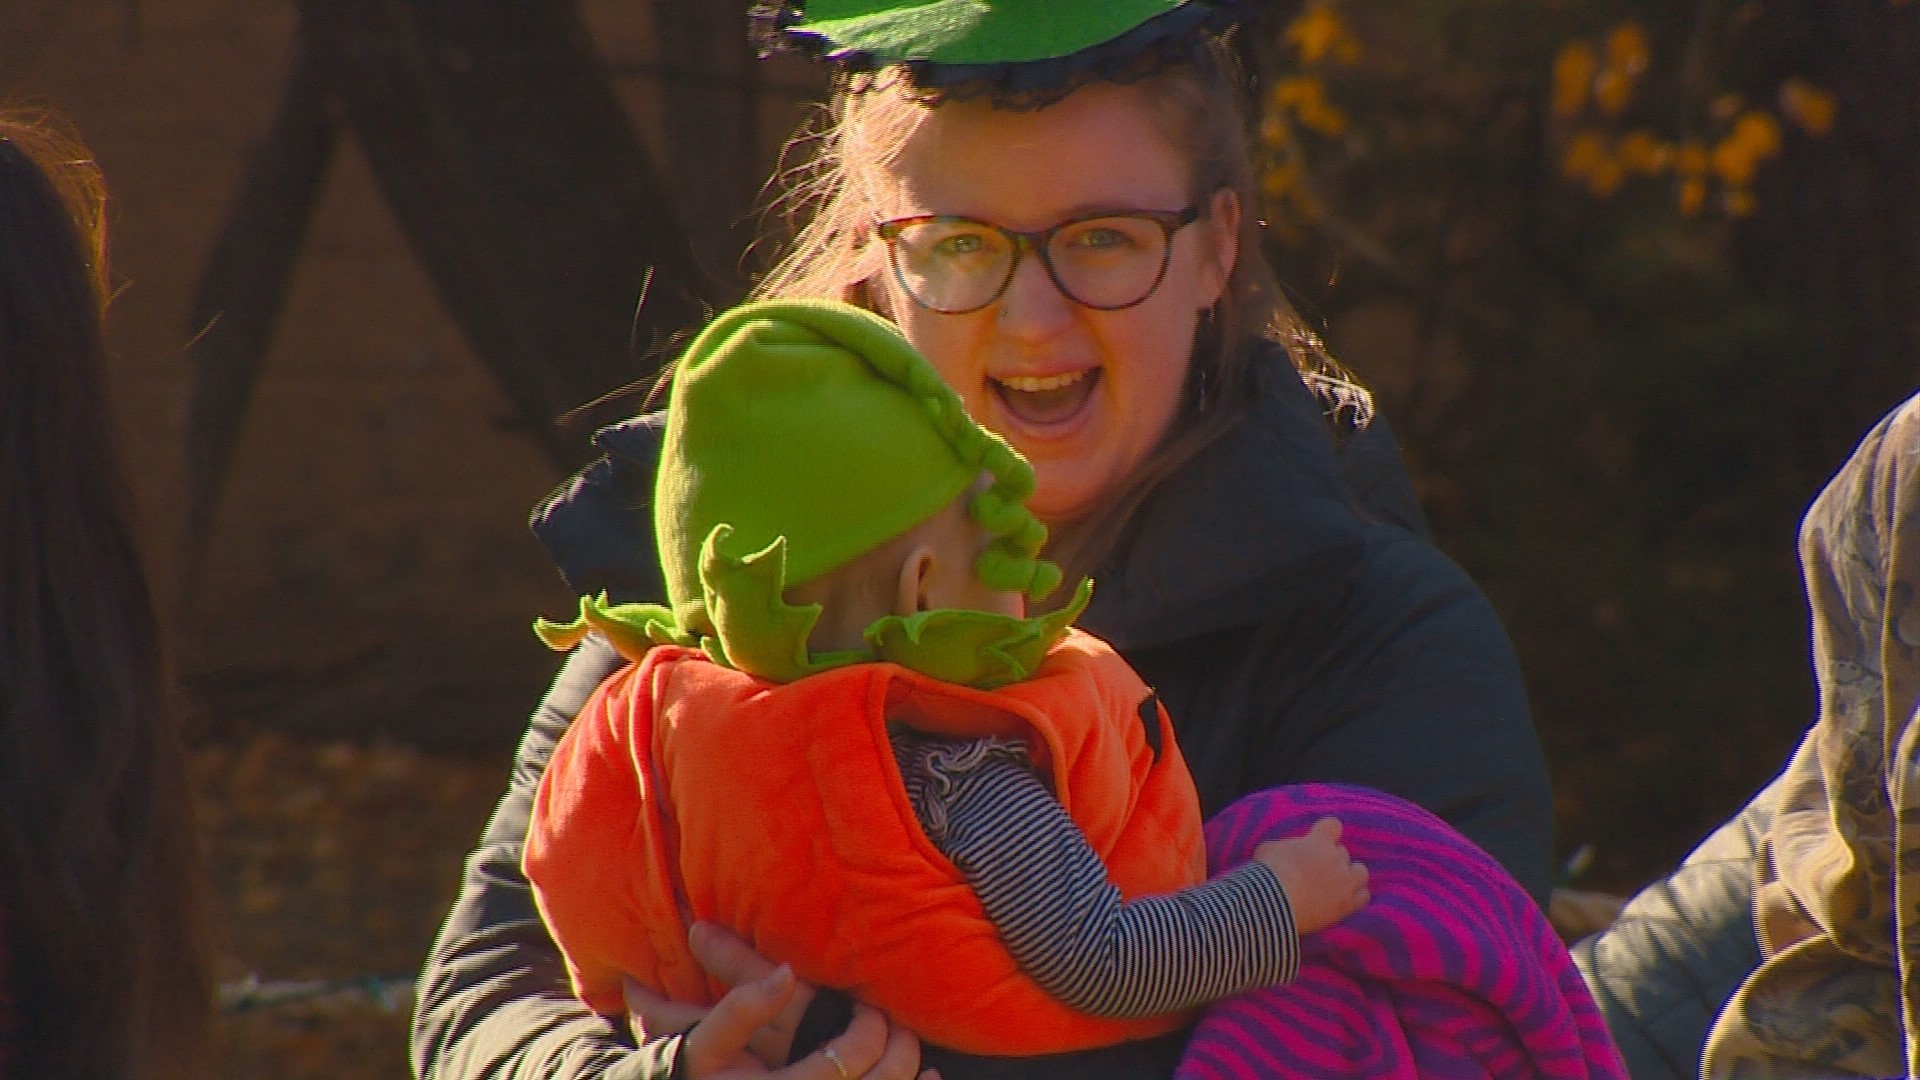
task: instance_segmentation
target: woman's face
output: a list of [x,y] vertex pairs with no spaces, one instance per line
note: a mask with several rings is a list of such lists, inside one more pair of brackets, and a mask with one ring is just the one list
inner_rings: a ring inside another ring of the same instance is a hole
[[[1167,430],[1179,405],[1199,313],[1218,300],[1235,257],[1239,207],[1232,193],[1223,189],[1207,198],[1202,218],[1174,234],[1165,279],[1147,300],[1119,311],[1084,308],[1061,293],[1032,254],[1022,259],[1004,295],[982,309],[957,316],[917,305],[888,270],[876,278],[881,298],[906,335],[961,395],[973,417],[1006,438],[1033,463],[1038,481],[1031,509],[1049,524],[1071,521],[1092,509],[1152,450]],[[931,110],[906,141],[896,169],[877,178],[872,195],[878,221],[924,214],[960,215],[1019,231],[1036,231],[1093,211],[1185,210],[1194,196],[1190,169],[1141,102],[1142,88],[1094,84],[1045,109],[1017,113],[974,103],[953,103]]]

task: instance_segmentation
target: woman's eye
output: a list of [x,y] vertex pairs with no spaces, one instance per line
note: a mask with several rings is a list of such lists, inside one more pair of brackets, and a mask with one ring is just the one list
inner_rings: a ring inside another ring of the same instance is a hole
[[985,238],[978,233],[960,233],[943,238],[935,244],[934,249],[937,254],[950,257],[970,255],[979,253],[985,250],[987,246]]
[[1129,246],[1133,243],[1131,237],[1120,229],[1109,227],[1095,226],[1087,229],[1073,238],[1073,246],[1091,249],[1115,249]]

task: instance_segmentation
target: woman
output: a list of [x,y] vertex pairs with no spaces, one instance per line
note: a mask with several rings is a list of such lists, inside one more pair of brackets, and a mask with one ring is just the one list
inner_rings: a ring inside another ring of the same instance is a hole
[[100,325],[105,293],[103,194],[97,170],[83,148],[33,123],[0,113],[0,497],[0,1076],[46,1078],[189,1077],[203,1075],[211,1009],[212,967],[200,924],[199,864],[173,701],[110,435]]
[[[1039,483],[1032,505],[1060,538],[1053,554],[1100,582],[1082,625],[1112,642],[1155,688],[1172,715],[1207,813],[1249,791],[1304,779],[1342,780],[1395,792],[1427,806],[1488,849],[1542,901],[1548,886],[1550,814],[1544,769],[1509,644],[1482,595],[1420,536],[1419,512],[1385,426],[1355,423],[1353,388],[1328,376],[1317,344],[1284,307],[1261,256],[1235,68],[1216,34],[1222,4],[1114,4],[1087,0],[1037,30],[987,4],[978,23],[917,24],[910,10],[880,20],[835,19],[832,3],[778,19],[777,32],[870,73],[847,82],[798,205],[806,223],[758,295],[850,298],[894,318],[982,421],[1033,461]],[[636,1053],[606,1024],[575,1006],[517,868],[532,789],[555,738],[614,661],[598,650],[570,660],[524,742],[516,774],[423,976],[415,1028],[415,1067],[423,1076],[594,1075],[704,1076],[776,1062],[823,1044],[825,1001],[717,930],[696,929],[695,950],[734,991],[685,1038],[650,1038]],[[651,600],[662,596],[646,516],[659,421],[645,416],[601,432],[606,457],[561,487],[535,514],[535,526],[576,591]],[[853,1025],[782,1076],[912,1076],[914,1040],[856,1009]],[[1178,1039],[1029,1064],[1031,1075],[1165,1076]],[[660,1002],[636,1002],[650,1032],[677,1028],[693,1017]],[[949,1080],[968,1072],[967,1061],[928,1051]]]

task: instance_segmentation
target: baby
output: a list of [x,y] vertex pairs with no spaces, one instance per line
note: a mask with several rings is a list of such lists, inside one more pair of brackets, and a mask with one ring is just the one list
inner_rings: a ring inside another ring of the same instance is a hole
[[1348,858],[1335,819],[1318,820],[1305,835],[1258,844],[1250,860],[1207,881],[1198,800],[1163,708],[1131,668],[1103,642],[1070,626],[1091,595],[1083,580],[1065,608],[1029,619],[1024,606],[1058,587],[1060,570],[1036,557],[1047,530],[1026,508],[1034,474],[1009,445],[968,418],[958,398],[887,321],[826,300],[745,304],[719,316],[682,356],[671,391],[653,513],[670,607],[583,601],[576,623],[537,628],[558,649],[598,630],[634,662],[605,681],[559,745],[538,790],[524,866],[581,999],[605,1014],[622,1012],[621,976],[630,976],[675,1000],[710,1003],[720,992],[689,954],[686,929],[697,919],[723,924],[812,983],[844,989],[934,1043],[974,1054],[1023,1055],[1068,1051],[1174,1031],[1196,1005],[1294,977],[1301,936],[1331,925],[1368,902],[1368,870]]

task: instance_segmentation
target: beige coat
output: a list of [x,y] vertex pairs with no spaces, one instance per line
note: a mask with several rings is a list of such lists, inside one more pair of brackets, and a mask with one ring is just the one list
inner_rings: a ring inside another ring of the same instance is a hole
[[1765,960],[1734,995],[1709,1035],[1702,1075],[1712,1079],[1920,1075],[1920,1049],[1909,1035],[1920,1029],[1920,816],[1920,726],[1911,722],[1920,693],[1920,397],[1906,403],[1873,431],[1818,499],[1802,524],[1801,549],[1811,610],[1814,663],[1819,690],[1819,716],[1782,777],[1781,800],[1758,859],[1755,922]]

